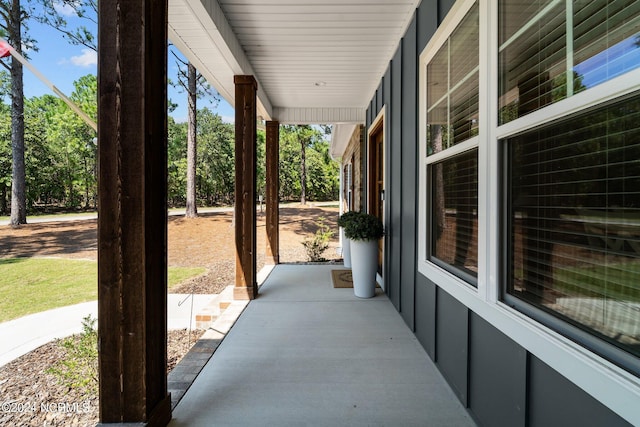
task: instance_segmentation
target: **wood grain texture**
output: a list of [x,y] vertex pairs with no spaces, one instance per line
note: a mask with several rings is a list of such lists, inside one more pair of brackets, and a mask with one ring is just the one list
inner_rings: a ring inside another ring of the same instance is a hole
[[236,282],[233,296],[238,299],[254,299],[257,295],[256,264],[256,166],[257,102],[256,98],[257,84],[253,76],[238,75],[234,77],[236,95],[235,122],[235,178],[235,218],[236,262]]
[[166,381],[166,272],[167,266],[166,171],[167,127],[166,74],[167,2],[160,0],[119,1],[99,3],[99,194],[98,269],[99,327],[100,423],[142,422],[151,425],[166,425],[170,418]]
[[267,238],[266,253],[267,261],[275,264],[279,263],[279,121],[266,121],[266,188],[266,234]]

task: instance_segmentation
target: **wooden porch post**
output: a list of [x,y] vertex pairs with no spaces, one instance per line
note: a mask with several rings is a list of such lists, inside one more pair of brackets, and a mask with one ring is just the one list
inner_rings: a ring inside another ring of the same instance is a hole
[[266,210],[266,234],[267,238],[266,253],[266,261],[275,264],[279,264],[279,121],[266,121]]
[[256,162],[257,108],[256,96],[257,82],[253,76],[236,75],[234,79],[235,87],[235,230],[236,256],[236,276],[234,292],[234,299],[254,299],[257,295],[256,266]]
[[167,63],[167,0],[111,0],[99,2],[98,148],[99,154],[98,288],[100,404],[100,423],[128,424],[133,423],[152,426],[166,426],[171,418],[171,402],[167,390],[166,362],[167,290],[167,100],[166,85]]

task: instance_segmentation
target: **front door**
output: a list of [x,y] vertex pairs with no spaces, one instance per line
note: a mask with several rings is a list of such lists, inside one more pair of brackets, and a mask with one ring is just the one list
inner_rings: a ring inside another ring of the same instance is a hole
[[[379,218],[384,222],[384,132],[383,119],[379,117],[374,124],[369,135],[369,169],[370,173],[369,178],[369,212]],[[378,255],[378,273],[382,275],[383,252],[384,244],[384,238],[379,240]]]

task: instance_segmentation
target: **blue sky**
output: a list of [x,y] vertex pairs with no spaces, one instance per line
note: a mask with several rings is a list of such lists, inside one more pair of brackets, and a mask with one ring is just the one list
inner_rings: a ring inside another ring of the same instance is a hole
[[637,33],[611,46],[599,53],[585,60],[574,67],[574,71],[583,76],[583,83],[585,87],[589,88],[625,73],[640,66],[640,49],[637,43],[640,37],[640,33]]
[[[49,80],[65,94],[70,96],[74,88],[72,82],[87,74],[97,74],[97,56],[92,50],[82,46],[73,45],[63,38],[62,33],[46,25],[31,21],[29,25],[29,35],[36,40],[38,51],[32,51],[26,52],[31,63],[35,67]],[[48,94],[53,94],[46,85],[25,68],[24,73],[24,90],[26,98]],[[170,114],[179,122],[186,121],[187,116],[186,107],[186,94],[180,93],[171,86],[168,88],[170,100],[178,104],[178,108]],[[222,116],[225,121],[232,122],[234,117],[234,109],[222,98],[217,107],[203,99],[198,101],[198,108],[208,107]],[[168,70],[169,76],[173,81],[177,81],[176,75],[177,67],[175,59],[170,53],[168,59]],[[65,15],[70,26],[79,25],[90,26],[91,22],[69,15]]]

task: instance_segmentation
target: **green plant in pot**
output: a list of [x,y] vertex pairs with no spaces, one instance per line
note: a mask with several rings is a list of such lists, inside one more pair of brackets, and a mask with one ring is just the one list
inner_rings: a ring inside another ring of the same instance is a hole
[[378,262],[378,240],[384,236],[384,228],[380,219],[374,215],[360,212],[348,219],[344,227],[345,236],[350,240],[351,252],[351,264],[354,289],[354,293],[357,297],[364,298],[369,298],[375,296],[376,277]]
[[361,214],[361,212],[353,211],[347,211],[340,215],[337,222],[339,227],[341,227],[343,231],[342,248],[343,262],[345,267],[351,268],[351,258],[350,243],[350,239],[346,237],[346,234],[344,234],[344,230],[349,221],[354,218]]

